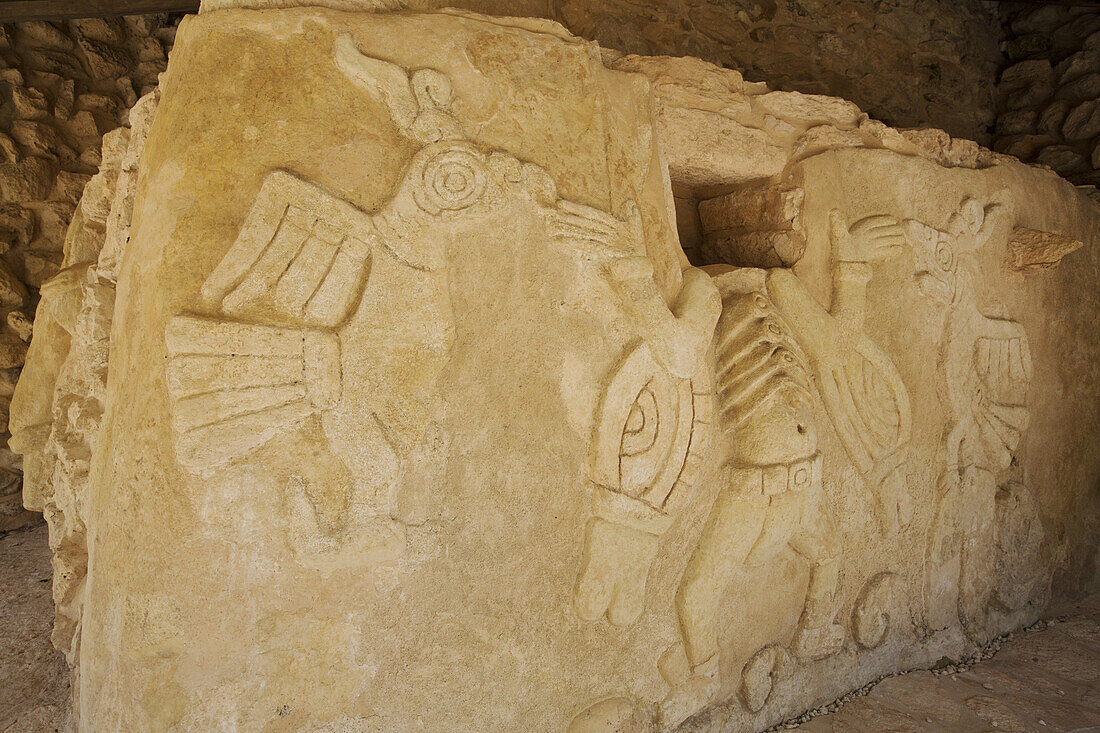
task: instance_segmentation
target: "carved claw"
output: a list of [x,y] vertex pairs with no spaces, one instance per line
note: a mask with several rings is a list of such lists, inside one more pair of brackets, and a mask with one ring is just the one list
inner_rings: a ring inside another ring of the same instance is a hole
[[604,259],[639,254],[643,249],[643,235],[641,219],[636,204],[632,201],[627,201],[620,210],[618,217],[586,205],[566,200],[560,200],[555,207],[546,210],[547,227],[552,240],[593,259]]

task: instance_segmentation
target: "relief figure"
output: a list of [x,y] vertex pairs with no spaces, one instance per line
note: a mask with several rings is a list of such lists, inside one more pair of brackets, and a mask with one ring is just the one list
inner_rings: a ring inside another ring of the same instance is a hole
[[[917,282],[924,295],[947,310],[937,367],[951,421],[945,447],[945,466],[939,482],[926,577],[926,598],[929,632],[949,627],[958,619],[967,635],[980,644],[991,633],[986,624],[990,603],[995,599],[996,523],[1000,495],[1009,489],[998,488],[1029,419],[1026,398],[1031,376],[1030,352],[1024,327],[1007,317],[1002,306],[993,303],[983,314],[974,288],[973,255],[989,242],[1005,213],[1000,203],[985,204],[967,197],[942,231],[917,221],[906,221],[908,235],[913,244]],[[1019,506],[1032,507],[1026,500]]]
[[[798,625],[789,647],[796,659],[809,661],[838,652],[847,637],[845,627],[835,620],[841,552],[834,525],[823,500],[821,460],[814,406],[817,391],[846,450],[861,471],[881,478],[900,463],[909,428],[908,395],[891,361],[861,331],[871,261],[896,255],[905,240],[899,224],[889,217],[868,217],[848,227],[835,211],[831,217],[834,264],[834,308],[828,313],[790,270],[717,267],[712,269],[724,301],[716,335],[718,418],[722,453],[721,488],[675,597],[684,641],[665,652],[659,666],[673,689],[660,708],[664,724],[673,726],[711,702],[720,689],[718,636],[719,602],[737,567],[766,564],[787,546],[807,561],[811,579]],[[786,652],[773,643],[756,653],[743,668],[740,690],[743,705],[755,712],[765,705]]]

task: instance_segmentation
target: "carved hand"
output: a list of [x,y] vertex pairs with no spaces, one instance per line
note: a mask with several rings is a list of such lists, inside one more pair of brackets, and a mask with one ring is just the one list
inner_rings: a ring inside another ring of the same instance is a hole
[[878,215],[862,218],[849,227],[840,213],[834,209],[830,214],[830,235],[835,261],[840,262],[865,263],[886,260],[899,254],[906,243],[905,233],[900,223],[896,218],[885,215]]

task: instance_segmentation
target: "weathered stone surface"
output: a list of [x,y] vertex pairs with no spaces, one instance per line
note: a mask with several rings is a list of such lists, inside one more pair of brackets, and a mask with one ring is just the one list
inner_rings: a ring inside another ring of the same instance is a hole
[[752,102],[770,114],[782,119],[795,120],[812,125],[828,125],[842,129],[853,129],[858,123],[861,112],[855,104],[836,98],[793,92],[776,91],[754,97]]
[[1087,162],[1083,155],[1071,146],[1063,145],[1053,145],[1043,149],[1035,158],[1036,163],[1048,166],[1063,176],[1082,171],[1085,167]]
[[[56,643],[74,667],[77,730],[395,730],[670,731],[680,729],[759,730],[889,673],[963,655],[1037,617],[1050,598],[1091,578],[1100,422],[1097,269],[1100,209],[1065,180],[936,129],[895,131],[842,101],[777,92],[700,61],[610,54],[542,19],[498,19],[462,11],[382,13],[310,7],[212,10],[184,23],[162,88],[139,99],[128,133],[111,134],[71,219],[59,271],[43,284],[24,375],[11,398],[10,443],[24,458],[24,503],[47,514],[55,557]],[[595,29],[643,49],[660,23],[623,25],[609,12]],[[760,5],[744,25],[756,43],[793,42],[805,33],[757,27],[782,11]],[[105,42],[121,25],[79,24],[76,47]],[[822,47],[839,58],[856,50],[852,40],[837,32]],[[109,113],[113,106],[88,97],[73,107]],[[922,49],[931,57],[951,47],[935,38]],[[989,718],[989,701],[968,707]]]
[[1008,243],[1008,266],[1014,269],[1021,270],[1046,269],[1057,265],[1063,257],[1083,246],[1081,241],[1051,233],[1022,227],[1015,227]]
[[997,119],[997,133],[1001,135],[1016,135],[1025,134],[1035,129],[1038,115],[1035,109],[1012,110],[1004,113]]
[[[1059,135],[1066,117],[1072,107],[1070,103],[1064,100],[1056,100],[1046,107],[1036,119],[1038,131],[1045,135]],[[1027,133],[1031,130],[1021,130],[1020,133]],[[1001,123],[1001,118],[998,118],[998,127]],[[1006,113],[1003,117],[1013,113]]]
[[1052,88],[1055,80],[1054,70],[1049,61],[1045,59],[1034,59],[1020,62],[1009,67],[1002,72],[999,83],[1002,92],[1013,93],[1035,88]]
[[38,157],[30,157],[16,163],[0,163],[0,197],[7,202],[31,201],[44,199],[47,195],[52,182],[53,168],[49,161]]
[[1091,72],[1083,75],[1061,85],[1058,89],[1057,96],[1074,102],[1085,100],[1094,100],[1100,96],[1100,72]]
[[1072,55],[1059,64],[1055,70],[1059,83],[1063,85],[1087,73],[1100,72],[1100,52],[1087,50],[1083,50]]
[[714,184],[732,184],[773,176],[781,171],[786,160],[786,152],[763,131],[747,127],[723,115],[715,115],[702,110],[666,105],[663,99],[658,112],[658,129],[665,132],[670,172],[676,180],[690,186],[700,185],[706,182]]

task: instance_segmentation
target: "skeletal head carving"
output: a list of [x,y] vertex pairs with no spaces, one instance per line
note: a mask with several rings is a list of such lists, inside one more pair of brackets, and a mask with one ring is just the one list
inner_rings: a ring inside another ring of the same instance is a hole
[[942,231],[912,219],[905,221],[906,234],[913,248],[916,278],[923,294],[947,305],[956,299],[958,287],[958,261],[960,257],[979,251],[990,239],[997,223],[997,217],[993,215],[1002,211],[1003,207],[997,203],[983,206],[979,200],[967,196],[948,220],[946,230]]

